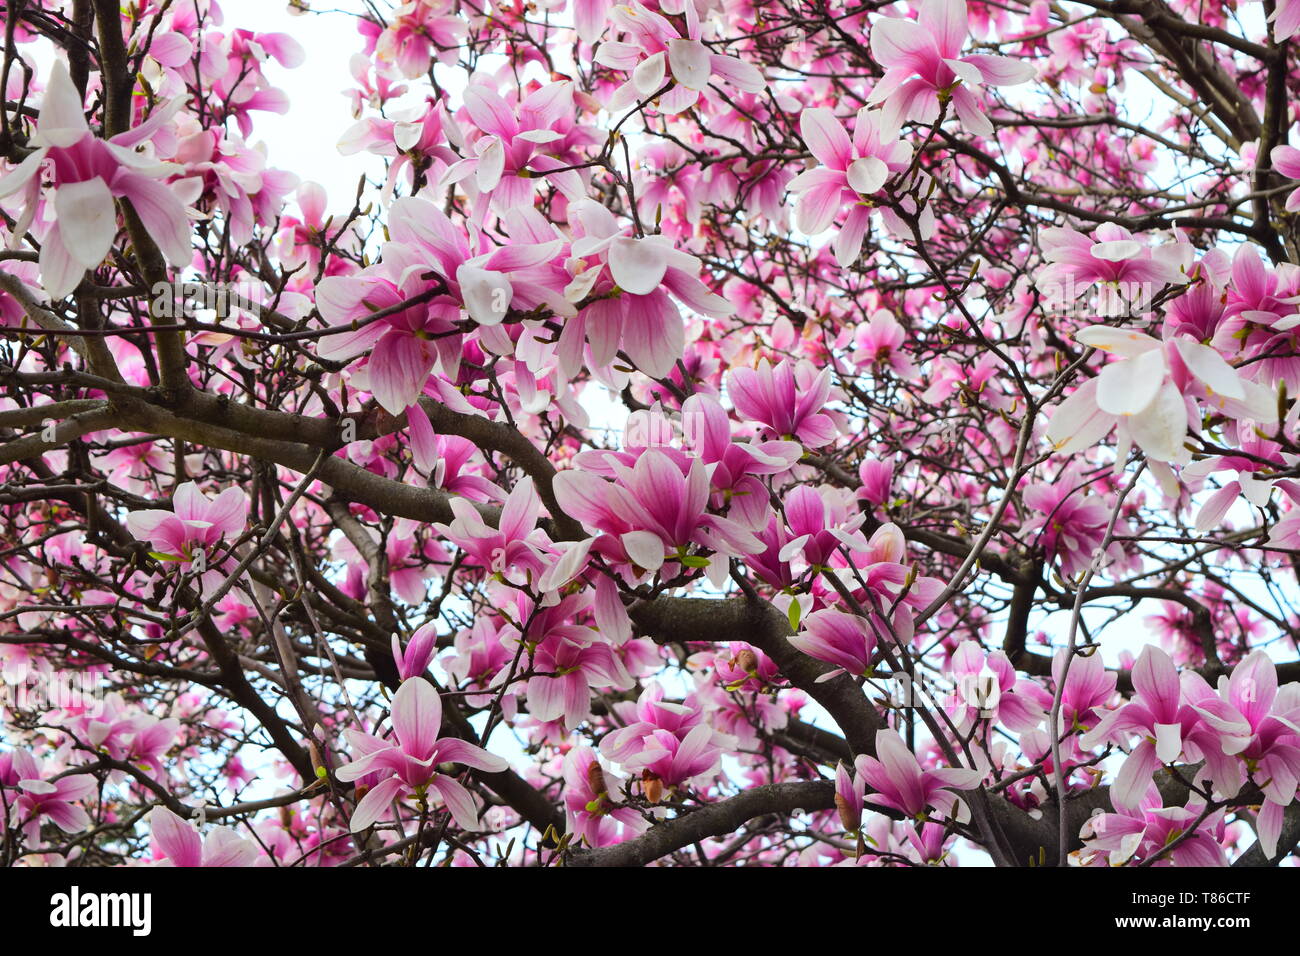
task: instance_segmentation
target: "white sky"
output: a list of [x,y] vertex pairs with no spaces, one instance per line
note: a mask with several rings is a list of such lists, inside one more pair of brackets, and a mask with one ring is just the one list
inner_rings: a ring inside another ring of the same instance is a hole
[[[237,27],[264,32],[281,32],[293,35],[306,51],[306,63],[291,71],[272,61],[263,69],[269,81],[286,92],[290,100],[289,114],[255,113],[251,143],[264,142],[268,149],[268,164],[320,183],[327,191],[330,211],[351,207],[358,178],[367,170],[373,178],[383,176],[382,160],[366,152],[344,157],[337,148],[338,139],[353,122],[347,90],[355,87],[348,65],[352,55],[362,51],[363,40],[355,28],[355,18],[345,13],[291,15],[283,0],[222,0],[226,30]],[[343,0],[342,9],[355,5]]]

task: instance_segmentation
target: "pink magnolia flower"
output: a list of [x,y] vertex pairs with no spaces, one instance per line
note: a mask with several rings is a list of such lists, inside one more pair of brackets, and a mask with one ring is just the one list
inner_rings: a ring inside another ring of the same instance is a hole
[[381,70],[373,68],[371,60],[363,53],[356,53],[349,59],[349,70],[357,86],[347,92],[353,118],[360,118],[365,105],[376,111],[382,110],[389,101],[400,97],[407,92],[409,86],[395,81],[384,75]]
[[835,438],[837,431],[833,420],[821,411],[830,397],[832,385],[829,368],[816,372],[808,362],[794,367],[788,360],[783,360],[774,369],[765,357],[756,369],[736,368],[730,374],[728,392],[738,413],[745,419],[765,425],[780,438],[786,440],[795,439],[812,448],[826,445]]
[[569,826],[575,837],[592,847],[609,846],[630,839],[644,831],[649,825],[634,808],[621,805],[622,796],[619,779],[607,768],[603,768],[594,750],[586,746],[577,746],[565,755],[563,767],[565,786],[564,796]]
[[953,652],[949,667],[957,689],[947,708],[956,726],[964,731],[979,719],[1000,722],[1016,734],[1035,729],[1046,716],[1035,701],[1032,690],[1038,687],[1033,681],[1019,679],[1006,654],[1000,649],[987,654],[975,640],[965,640]]
[[103,702],[68,721],[68,728],[96,749],[115,759],[122,759],[125,745],[134,732],[136,714],[127,707],[121,695],[117,693],[110,693],[104,698]]
[[836,665],[836,669],[820,677],[818,681],[827,680],[845,671],[854,676],[861,676],[869,672],[877,643],[876,635],[866,619],[857,615],[831,608],[811,612],[804,620],[801,632],[788,638],[790,644],[809,656]]
[[624,725],[604,737],[600,743],[601,754],[615,763],[625,763],[634,758],[645,747],[647,739],[657,730],[665,730],[682,738],[704,721],[704,712],[692,697],[681,703],[666,700],[663,686],[653,681],[647,684],[635,703],[621,702],[615,705],[616,712]]
[[953,836],[948,828],[941,824],[929,822],[907,828],[905,835],[911,851],[909,855],[916,862],[934,866],[940,865],[955,866],[956,862],[948,857],[948,846]]
[[223,570],[233,569],[233,560],[228,558],[214,566],[215,549],[225,539],[238,537],[246,527],[249,507],[248,497],[242,488],[231,486],[210,500],[193,481],[180,484],[173,496],[173,511],[150,509],[133,512],[127,516],[126,527],[137,539],[149,541],[160,554],[162,560],[179,562],[182,570],[188,571],[201,561],[200,580],[205,597],[214,593],[224,580]]
[[1281,479],[1275,483],[1285,490],[1288,508],[1270,530],[1267,542],[1275,547],[1290,548],[1300,550],[1300,498],[1300,489],[1287,479]]
[[969,33],[966,0],[921,0],[917,21],[887,17],[876,21],[871,30],[871,49],[876,61],[887,70],[868,98],[868,105],[883,103],[888,123],[897,127],[905,118],[929,125],[939,119],[941,98],[950,98],[962,125],[974,135],[991,136],[994,131],[974,90],[982,85],[1003,86],[1023,83],[1035,76],[1033,67],[1008,57],[985,54],[960,55]]
[[894,480],[894,467],[890,462],[867,458],[861,463],[858,473],[861,484],[856,497],[879,507],[889,502]]
[[1193,673],[1185,674],[1186,690],[1171,659],[1158,647],[1146,645],[1132,669],[1132,681],[1136,693],[1129,702],[1106,714],[1079,742],[1084,749],[1092,749],[1104,741],[1125,742],[1132,733],[1141,737],[1122,765],[1111,790],[1112,804],[1118,808],[1137,808],[1155,772],[1162,765],[1173,763],[1187,752],[1207,759],[1211,774],[1222,776],[1224,763],[1216,735],[1202,726],[1202,717],[1186,698],[1188,694],[1197,695],[1196,681],[1208,693],[1203,680]]
[[629,689],[633,683],[610,644],[600,640],[589,640],[596,634],[590,628],[574,626],[550,627],[546,637],[537,645],[532,656],[533,666],[537,673],[527,681],[528,710],[537,720],[545,722],[563,720],[565,729],[571,731],[591,715],[591,688]]
[[1253,244],[1242,244],[1233,255],[1230,280],[1226,285],[1226,296],[1221,296],[1224,308],[1210,344],[1227,355],[1238,354],[1243,359],[1255,359],[1245,370],[1248,377],[1262,385],[1273,387],[1284,381],[1289,391],[1300,387],[1300,358],[1296,357],[1296,328],[1300,326],[1300,313],[1296,313],[1296,304],[1300,299],[1300,271],[1288,263],[1276,269],[1265,265]]
[[621,347],[639,370],[656,379],[668,375],[683,355],[685,338],[683,321],[673,297],[694,312],[714,318],[726,318],[734,309],[700,280],[701,261],[678,248],[668,235],[628,236],[608,208],[592,200],[585,200],[570,207],[570,216],[581,233],[570,245],[572,279],[564,290],[564,298],[580,308],[576,316],[566,320],[559,341],[560,368],[566,376],[575,377],[582,368],[584,342],[594,368],[612,367]]
[[286,195],[298,184],[298,177],[291,172],[267,168],[264,154],[244,144],[237,134],[228,134],[221,128],[203,128],[195,118],[184,116],[181,123],[192,131],[182,136],[171,158],[182,166],[177,187],[202,209],[217,208],[224,214],[233,243],[244,244],[252,240],[257,221],[273,221],[279,214]]
[[[670,73],[675,86],[658,98],[657,110],[665,114],[675,114],[695,105],[714,77],[743,92],[760,93],[767,88],[761,70],[737,57],[714,53],[702,42],[699,15],[694,3],[682,5],[686,27],[685,35],[669,20],[635,0],[615,7],[608,15],[612,24],[634,42],[605,40],[596,52],[595,62],[614,69],[631,71],[631,78],[616,90],[609,104],[610,110],[617,110],[660,92]],[[594,29],[589,18],[595,11],[589,7],[583,11],[583,29],[589,34]]]
[[573,142],[584,134],[574,121],[573,83],[545,84],[513,106],[505,101],[490,84],[472,83],[464,92],[465,110],[474,129],[481,133],[466,149],[471,155],[452,164],[439,180],[443,186],[462,183],[491,198],[493,208],[499,212],[521,206],[531,207],[538,185],[552,184],[573,202],[583,198],[583,183],[576,170],[562,168],[572,164]]
[[392,698],[391,720],[396,743],[349,728],[344,734],[360,756],[339,768],[336,775],[340,781],[351,782],[375,771],[383,778],[359,800],[351,818],[350,829],[355,833],[366,829],[378,820],[392,801],[412,793],[422,800],[430,792],[440,799],[460,828],[471,829],[478,825],[478,814],[471,794],[455,779],[438,771],[438,764],[455,763],[490,772],[502,772],[509,766],[505,760],[465,741],[437,736],[442,720],[442,704],[437,691],[422,678],[414,678],[403,682]]
[[913,818],[924,819],[928,809],[934,808],[947,817],[962,823],[969,819],[969,808],[956,791],[971,790],[978,787],[984,776],[981,771],[955,768],[924,770],[896,730],[882,729],[875,736],[877,758],[861,755],[856,758],[856,771],[875,792],[865,795],[866,802],[893,809]]
[[25,749],[12,752],[7,767],[0,762],[0,786],[16,788],[17,796],[9,795],[10,811],[9,825],[21,829],[27,842],[34,845],[39,837],[41,822],[47,820],[66,833],[79,833],[91,825],[90,815],[76,803],[92,799],[98,788],[93,776],[83,773],[61,776],[56,779],[45,779],[37,760]]
[[1194,267],[1200,279],[1168,303],[1162,329],[1162,338],[1185,336],[1202,342],[1212,341],[1221,325],[1225,309],[1224,289],[1203,274],[1207,271],[1204,261]]
[[[1071,659],[1061,696],[1060,720],[1062,732],[1073,730],[1087,731],[1097,725],[1106,705],[1114,695],[1118,678],[1116,672],[1106,670],[1101,653],[1095,652],[1086,656],[1077,654]],[[1059,684],[1069,649],[1063,649],[1053,657],[1052,673],[1053,681]]]
[[[322,338],[316,349],[322,358],[347,361],[369,351],[365,382],[378,403],[395,416],[415,406],[437,364],[453,380],[463,356],[459,325],[462,309],[481,329],[499,326],[512,307],[531,309],[543,303],[563,312],[566,306],[558,293],[563,283],[545,267],[564,245],[552,230],[532,229],[535,219],[522,212],[512,220],[520,239],[507,245],[475,253],[463,232],[440,209],[422,198],[403,197],[392,204],[388,228],[392,241],[385,243],[382,262],[355,276],[327,276],[317,286],[317,306],[328,323],[350,330]],[[360,322],[375,312],[394,307],[431,291],[437,293],[426,303],[410,305],[376,321]],[[480,234],[478,248],[487,243]],[[426,421],[420,424],[432,436]]]
[[733,441],[731,423],[720,403],[714,397],[696,392],[682,405],[682,421],[687,446],[712,468],[710,483],[715,492],[712,501],[720,507],[729,505],[728,516],[737,520],[749,530],[756,531],[766,526],[770,513],[767,489],[758,477],[786,473],[804,454],[798,443],[781,441]]
[[177,267],[187,264],[191,256],[189,221],[181,200],[158,179],[172,173],[174,166],[150,159],[135,149],[158,132],[182,104],[181,98],[156,110],[147,122],[105,141],[93,135],[84,117],[82,101],[62,61],[54,62],[32,141],[37,148],[0,182],[0,199],[25,189],[25,211],[14,233],[24,233],[38,210],[42,171],[48,162],[52,173],[54,218],[43,236],[40,257],[41,279],[47,293],[56,300],[73,291],[86,270],[96,268],[109,251],[118,230],[114,196],[128,200],[167,259]]
[[883,126],[878,113],[863,107],[857,114],[852,141],[831,110],[823,108],[807,108],[800,116],[801,134],[809,150],[823,166],[798,174],[788,187],[796,195],[795,220],[796,228],[809,235],[816,235],[831,227],[846,203],[854,203],[851,211],[839,222],[839,231],[832,246],[840,267],[847,267],[858,259],[873,207],[862,200],[879,192],[891,175],[905,170],[911,158],[911,147],[899,141],[897,126]]
[[[1300,32],[1300,4],[1293,0],[1279,0],[1273,12],[1267,19],[1273,23],[1274,41],[1278,44]],[[1276,158],[1274,160],[1276,166]]]
[[150,489],[156,476],[167,477],[171,475],[173,466],[172,457],[156,442],[148,440],[115,448],[101,458],[103,467],[110,472],[111,480],[116,484],[135,494],[144,494]]
[[874,312],[867,323],[859,325],[854,336],[854,350],[852,360],[857,367],[875,370],[889,368],[902,380],[915,380],[918,375],[917,366],[905,351],[906,330],[889,310],[881,309]]
[[[833,556],[831,570],[858,600],[871,604],[881,601],[891,604],[900,602],[894,616],[894,630],[899,633],[901,628],[910,634],[912,609],[923,607],[935,598],[944,586],[937,578],[924,575],[916,576],[913,568],[907,564],[907,545],[902,530],[890,521],[881,525],[865,543],[846,535],[843,548]],[[833,603],[837,600],[830,585],[819,577],[813,580],[813,591],[827,603]]]
[[490,573],[500,573],[515,584],[525,584],[530,574],[534,582],[545,570],[541,549],[550,543],[544,531],[535,528],[542,503],[529,476],[516,483],[502,510],[497,527],[490,527],[470,502],[458,497],[451,498],[451,507],[456,518],[449,524],[436,523],[432,526],[449,541],[458,546]]
[[651,803],[657,802],[663,788],[680,789],[694,779],[714,772],[720,764],[722,751],[714,742],[714,731],[709,725],[700,723],[681,738],[668,730],[656,729],[643,739],[640,751],[622,763],[626,770],[641,773],[647,796]]
[[808,485],[800,485],[790,491],[782,502],[782,507],[790,533],[790,540],[780,549],[779,560],[788,561],[800,556],[812,570],[830,566],[838,547],[865,550],[869,545],[859,529],[867,516],[861,512],[850,517],[842,498],[829,489],[825,492]]
[[412,181],[418,172],[434,180],[460,158],[450,145],[453,135],[458,143],[461,139],[444,107],[431,108],[425,104],[397,113],[393,119],[373,115],[357,120],[340,138],[338,148],[343,155],[351,155],[363,149],[389,159],[389,171],[381,195],[385,202],[390,200],[399,183]]
[[1086,568],[1103,541],[1111,510],[1100,496],[1080,491],[1078,472],[1068,469],[1054,480],[1028,485],[1023,492],[1023,500],[1026,506],[1039,513],[1025,522],[1021,531],[1027,534],[1036,533],[1046,555],[1059,561],[1062,575],[1068,579]]
[[609,14],[615,0],[573,0],[571,6],[575,28],[581,40],[588,44],[594,44],[603,34],[609,25]]
[[1230,676],[1219,679],[1219,696],[1204,696],[1193,704],[1195,710],[1219,736],[1223,752],[1238,758],[1232,776],[1225,778],[1221,772],[1214,776],[1215,786],[1229,796],[1234,795],[1248,776],[1258,781],[1265,798],[1257,822],[1260,845],[1269,858],[1275,855],[1283,821],[1283,811],[1295,800],[1300,783],[1300,685],[1291,684],[1279,690],[1275,664],[1264,651],[1258,649],[1238,664]]
[[617,478],[613,483],[576,469],[562,472],[554,480],[555,494],[562,508],[575,518],[617,540],[617,547],[640,568],[655,572],[667,561],[680,561],[693,543],[723,554],[738,556],[762,548],[758,539],[732,519],[708,513],[709,481],[707,468],[700,459],[691,459],[685,470],[662,450],[651,448],[642,452],[631,469],[611,458],[609,463]]
[[[235,117],[241,136],[248,137],[252,130],[252,110],[283,114],[289,111],[289,99],[283,91],[271,86],[262,71],[262,65],[273,58],[283,67],[292,69],[301,65],[307,57],[303,48],[291,35],[280,33],[257,33],[243,29],[235,29],[227,36],[214,32],[205,33],[201,66],[204,76],[211,76],[212,102],[220,104],[225,116]],[[179,30],[182,16],[194,16],[187,12],[177,14],[173,22]]]
[[[1153,785],[1148,788],[1139,806],[1118,808],[1118,812],[1095,814],[1084,824],[1080,834],[1085,846],[1079,853],[1081,858],[1093,853],[1104,853],[1111,867],[1144,861],[1175,840],[1199,821],[1205,802],[1193,794],[1185,807],[1163,807],[1159,792]],[[1224,811],[1220,809],[1210,814],[1196,830],[1154,864],[1164,866],[1222,867],[1229,864],[1222,845]]]
[[481,502],[504,499],[506,495],[499,487],[475,469],[486,469],[482,454],[473,442],[460,436],[446,435],[435,435],[431,447],[436,462],[430,475],[431,485],[458,496]]
[[[1238,456],[1213,456],[1194,462],[1181,470],[1180,475],[1185,484],[1220,470],[1233,470],[1237,476],[1225,483],[1206,499],[1197,513],[1194,523],[1195,531],[1203,534],[1218,526],[1238,499],[1244,496],[1250,504],[1260,508],[1267,506],[1274,484],[1266,478],[1256,478],[1253,473],[1271,470],[1258,459],[1270,460],[1282,466],[1279,444],[1262,440],[1257,435],[1241,442],[1241,450],[1254,457]],[[1278,531],[1276,525],[1269,538]],[[1279,484],[1285,490],[1286,484]]]
[[1057,308],[1068,307],[1094,285],[1100,288],[1101,300],[1096,307],[1100,315],[1125,315],[1131,308],[1142,309],[1163,285],[1184,283],[1188,280],[1181,267],[1184,251],[1180,244],[1167,244],[1153,248],[1135,240],[1131,232],[1122,226],[1105,222],[1089,236],[1067,227],[1051,227],[1040,231],[1047,264],[1038,271],[1034,280],[1050,305]]
[[375,52],[378,59],[395,65],[403,77],[412,79],[428,74],[434,58],[444,63],[455,63],[457,49],[463,44],[468,28],[467,22],[456,16],[456,5],[448,0],[410,0],[395,11],[392,21],[378,38]]
[[173,717],[161,719],[129,707],[119,693],[111,693],[81,714],[68,720],[68,728],[92,747],[114,759],[156,769],[163,753],[170,748],[180,728],[179,720]]
[[197,829],[166,807],[156,806],[148,815],[155,855],[160,858],[156,865],[179,867],[246,867],[265,861],[257,844],[250,840],[242,838],[231,827],[219,826],[211,829],[206,838],[201,838]]
[[[324,187],[314,182],[304,182],[299,185],[296,195],[301,216],[286,215],[281,218],[276,244],[281,263],[287,271],[302,269],[299,275],[314,281],[321,268],[324,244],[328,238],[337,243],[344,238],[336,228],[330,236],[330,226],[335,217],[326,215],[327,197]],[[327,264],[329,275],[355,268],[336,255]],[[349,232],[348,241],[353,238]]]

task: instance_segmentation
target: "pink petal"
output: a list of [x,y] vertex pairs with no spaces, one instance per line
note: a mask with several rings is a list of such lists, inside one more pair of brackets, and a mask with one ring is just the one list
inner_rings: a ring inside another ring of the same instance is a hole
[[394,696],[392,703],[392,724],[405,753],[419,760],[427,759],[433,750],[441,724],[442,706],[438,692],[423,679],[411,679],[403,682]]
[[844,171],[852,159],[853,153],[851,142],[843,126],[830,109],[819,107],[803,110],[800,119],[801,135],[810,152],[824,165],[834,170]]
[[390,803],[406,789],[405,785],[399,777],[394,776],[386,779],[369,790],[360,801],[353,812],[349,824],[351,832],[355,833],[365,830],[376,822],[387,810]]

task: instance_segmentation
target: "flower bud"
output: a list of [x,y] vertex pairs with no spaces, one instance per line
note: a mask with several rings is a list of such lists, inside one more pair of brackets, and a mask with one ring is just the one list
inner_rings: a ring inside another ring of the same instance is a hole
[[321,754],[321,752],[314,740],[308,742],[310,758],[317,778],[323,780],[328,777],[328,771]]
[[861,824],[856,811],[841,794],[836,793],[834,797],[834,803],[838,813],[840,821],[845,831],[851,832],[857,830]]
[[607,786],[603,772],[599,761],[593,759],[587,770],[586,775],[588,784],[593,794],[598,795],[607,792]]
[[648,771],[644,771],[642,779],[643,790],[647,800],[652,804],[656,804],[660,802],[662,798],[664,789],[663,781],[656,775]]

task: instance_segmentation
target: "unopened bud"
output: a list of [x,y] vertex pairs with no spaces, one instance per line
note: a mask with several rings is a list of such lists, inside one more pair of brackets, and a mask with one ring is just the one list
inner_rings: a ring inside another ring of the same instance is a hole
[[844,829],[851,832],[857,830],[860,822],[855,811],[841,794],[836,793],[834,797],[835,806],[838,812],[840,821]]
[[759,664],[757,656],[751,649],[746,648],[737,653],[733,661],[736,666],[747,673],[752,674],[757,672]]
[[664,787],[663,782],[660,778],[649,771],[645,771],[642,778],[643,790],[647,800],[653,804],[659,803],[662,799]]
[[317,778],[322,780],[327,778],[328,772],[320,751],[317,745],[314,741],[308,741],[310,757]]
[[598,795],[607,792],[607,787],[602,768],[597,760],[593,760],[587,770],[587,782],[593,794]]

